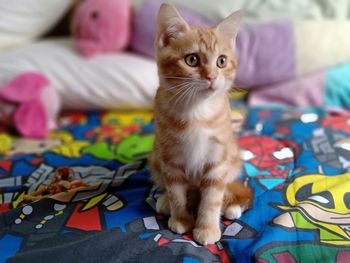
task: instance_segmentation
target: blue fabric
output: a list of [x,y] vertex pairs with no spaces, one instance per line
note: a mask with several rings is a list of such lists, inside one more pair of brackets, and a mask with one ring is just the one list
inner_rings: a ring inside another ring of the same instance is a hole
[[333,107],[341,109],[345,108],[346,109],[350,109],[350,64],[344,64],[339,66],[331,68],[326,71],[325,84],[325,107]]
[[[237,220],[221,220],[222,238],[217,244],[202,246],[194,242],[190,232],[180,235],[170,231],[167,224],[168,217],[155,212],[154,207],[158,194],[152,184],[146,160],[137,158],[148,151],[154,127],[150,117],[140,123],[140,118],[122,119],[118,113],[71,113],[61,117],[66,125],[51,134],[51,139],[59,138],[61,144],[48,147],[49,141],[42,142],[25,154],[21,153],[25,148],[18,146],[16,155],[9,156],[3,155],[0,159],[0,261],[5,262],[97,262],[304,262],[349,262],[350,250],[350,235],[342,222],[350,215],[349,195],[350,183],[350,115],[329,116],[321,109],[266,108],[260,107],[247,109],[247,122],[239,137],[244,164],[242,168],[242,177],[254,190],[254,199],[250,208]],[[37,189],[39,185],[48,183],[61,168],[68,169],[75,178],[81,178],[95,187],[91,189],[82,188],[73,194],[69,191],[33,202],[25,201],[22,196]]]

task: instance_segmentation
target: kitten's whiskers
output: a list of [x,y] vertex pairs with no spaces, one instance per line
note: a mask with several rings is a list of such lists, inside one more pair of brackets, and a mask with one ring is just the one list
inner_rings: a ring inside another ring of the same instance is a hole
[[183,86],[190,83],[191,82],[185,81],[183,82],[182,82],[174,86],[172,86],[168,88],[167,87],[167,91],[171,91],[175,89],[181,89],[182,87]]
[[169,100],[169,102],[172,102],[174,99],[182,96],[184,92],[185,92],[189,89],[192,84],[190,83],[186,83],[185,85],[181,86],[182,87],[177,89],[179,90],[176,90],[172,97]]
[[203,83],[206,81],[204,80],[191,77],[184,77],[174,76],[170,76],[160,75],[165,79],[174,79],[189,80],[194,82]]
[[190,83],[182,93],[183,94],[180,94],[174,103],[176,105],[178,105],[184,101],[185,101],[185,98],[186,100],[188,94],[193,90],[193,84]]

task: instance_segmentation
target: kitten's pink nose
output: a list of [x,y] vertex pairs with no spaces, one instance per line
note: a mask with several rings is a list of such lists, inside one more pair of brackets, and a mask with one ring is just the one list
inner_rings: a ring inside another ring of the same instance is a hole
[[205,77],[206,80],[211,81],[215,80],[217,76],[214,74],[207,74]]

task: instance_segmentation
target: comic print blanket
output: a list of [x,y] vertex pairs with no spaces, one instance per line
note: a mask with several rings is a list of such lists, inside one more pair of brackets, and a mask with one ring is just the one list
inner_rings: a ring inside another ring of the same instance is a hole
[[[177,235],[168,230],[167,217],[155,213],[153,207],[158,194],[151,182],[146,161],[154,139],[151,112],[141,112],[65,113],[60,120],[60,129],[51,133],[49,139],[38,141],[11,137],[6,134],[0,134],[0,262],[181,262],[185,263],[206,262],[350,262],[350,115],[329,116],[319,109],[250,108],[246,112],[246,121],[239,138],[244,165],[241,177],[254,188],[255,194],[252,206],[239,220],[221,222],[223,234],[222,240],[214,245],[202,246],[192,240],[191,234]],[[69,175],[84,182],[84,186],[57,193],[33,202],[28,202],[25,197],[51,182],[57,172]],[[233,127],[240,124],[237,112],[233,111]]]

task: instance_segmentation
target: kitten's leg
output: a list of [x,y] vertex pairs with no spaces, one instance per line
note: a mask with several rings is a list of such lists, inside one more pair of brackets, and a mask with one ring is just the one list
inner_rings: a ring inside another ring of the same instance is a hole
[[171,180],[167,180],[166,186],[167,194],[170,206],[170,213],[171,215],[168,222],[169,228],[173,231],[180,234],[187,232],[193,228],[194,222],[193,216],[187,210],[187,198],[188,184],[179,178],[183,178],[183,175],[170,175]]
[[221,177],[221,179],[219,175],[216,180],[214,175],[221,174],[225,174],[223,166],[219,166],[208,173],[207,179],[201,182],[201,200],[199,205],[198,212],[195,229],[194,228],[193,233],[194,239],[198,242],[202,244],[212,244],[220,240],[221,235],[220,224],[221,210],[224,196],[225,188],[225,176]]
[[170,206],[168,196],[166,192],[162,194],[158,197],[156,204],[156,209],[157,213],[165,214],[166,215],[170,215]]
[[150,156],[149,162],[150,170],[152,177],[153,180],[156,186],[157,185],[162,189],[164,189],[164,193],[161,194],[158,198],[156,204],[156,209],[157,213],[161,213],[166,215],[170,215],[170,207],[167,194],[165,189],[164,188],[164,181],[163,179],[165,175],[162,171],[160,162],[160,158],[157,156],[155,151],[153,151]]

